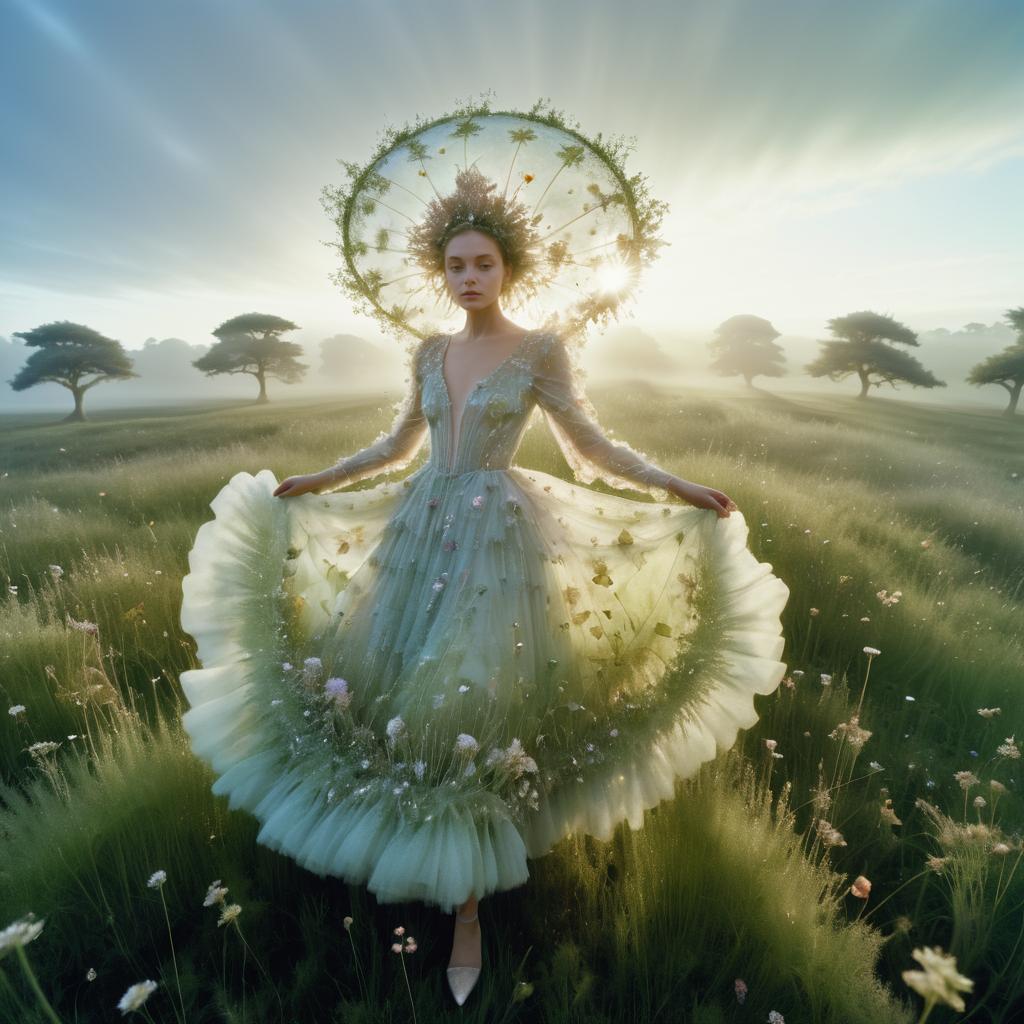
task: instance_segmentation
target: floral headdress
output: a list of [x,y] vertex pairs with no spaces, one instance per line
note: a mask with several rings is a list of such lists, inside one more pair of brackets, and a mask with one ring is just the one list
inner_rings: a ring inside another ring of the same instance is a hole
[[502,307],[520,312],[535,328],[557,330],[565,339],[578,338],[590,323],[606,323],[618,314],[660,246],[668,244],[656,235],[667,205],[649,198],[642,175],[626,176],[622,166],[628,145],[588,138],[540,101],[529,111],[491,111],[485,99],[434,120],[398,130],[388,128],[373,157],[365,167],[342,161],[350,180],[347,186],[324,187],[321,200],[339,230],[340,241],[328,242],[343,258],[333,278],[360,311],[377,319],[386,332],[424,337],[451,327],[461,312],[446,291],[443,256],[447,240],[470,224],[494,238],[512,272],[502,296]]

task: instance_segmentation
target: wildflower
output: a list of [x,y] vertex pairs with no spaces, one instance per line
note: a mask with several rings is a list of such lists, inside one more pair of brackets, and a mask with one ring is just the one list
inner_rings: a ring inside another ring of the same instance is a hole
[[399,955],[402,951],[402,943],[392,943],[391,947],[391,951]]
[[93,981],[97,978],[97,973],[94,968],[90,967],[86,973],[86,979],[89,981]]
[[927,864],[928,868],[937,873],[941,873],[942,870],[948,859],[947,857],[941,857],[932,855],[927,858]]
[[388,721],[386,728],[386,733],[389,740],[394,744],[404,734],[406,727],[404,721],[401,716],[396,716]]
[[766,748],[770,751],[774,751],[777,746],[777,740],[773,739],[765,739],[764,741]]
[[869,655],[880,655],[880,650],[876,648],[868,646],[863,647],[863,652]]
[[286,661],[282,663],[282,669],[287,672],[293,669],[292,663]]
[[52,564],[48,566],[48,568],[51,575],[55,581],[59,581],[65,573],[63,569],[60,565]]
[[25,748],[33,757],[41,757],[54,751],[61,745],[57,742],[51,741],[38,741]]
[[619,730],[616,728],[614,728],[609,731],[609,735],[613,738],[617,737],[619,734]]
[[1005,856],[1010,852],[1010,848],[1006,843],[1000,842],[993,845],[991,852],[996,855]]
[[871,889],[871,882],[864,876],[860,874],[855,880],[851,886],[850,893],[857,898],[866,900],[869,896]]
[[207,907],[211,906],[215,903],[223,903],[229,888],[220,886],[220,878],[211,883],[204,899],[203,906]]
[[8,714],[15,717],[27,710],[25,705],[21,704],[12,705],[8,710]]
[[23,946],[38,937],[42,930],[44,922],[43,920],[36,921],[33,914],[29,913],[0,932],[0,960],[16,947]]
[[409,954],[413,953],[417,950],[418,946],[413,937],[410,936],[406,938],[406,943],[404,951]]
[[983,796],[979,795],[974,798],[972,803],[975,808],[980,809],[986,806],[987,802]]
[[898,817],[892,807],[892,799],[886,799],[884,804],[880,810],[880,815],[882,819],[891,825],[901,825],[902,821]]
[[734,989],[737,1001],[741,1006],[744,1002],[749,989],[743,979],[737,978],[734,983]]
[[158,870],[151,875],[147,883],[147,887],[154,888],[159,888],[166,882],[167,876],[165,870]]
[[813,617],[819,615],[819,609],[815,607],[811,607],[809,610],[809,614]]
[[328,679],[325,685],[325,693],[334,700],[335,705],[340,709],[344,709],[348,707],[351,699],[351,694],[348,689],[348,684],[346,680],[338,677],[333,677]]
[[303,682],[307,687],[311,687],[320,681],[323,669],[322,662],[319,657],[309,657],[304,660],[303,667]]
[[71,615],[66,613],[66,622],[69,628],[97,637],[99,632],[97,624],[86,620],[76,620]]
[[476,495],[472,500],[471,504],[474,509],[480,509],[484,503],[484,499],[482,495]]
[[819,819],[816,823],[816,829],[823,843],[827,847],[840,846],[846,846],[847,844],[841,833],[836,829],[827,821],[823,819]]
[[931,541],[927,539],[920,541],[920,547],[926,549],[931,547]]
[[971,786],[979,784],[979,779],[975,774],[969,771],[961,771],[954,773],[953,777],[958,781],[962,789],[966,792]]
[[404,935],[405,931],[404,926],[399,925],[393,929],[393,934],[400,936]]
[[343,919],[343,925],[346,931],[349,931],[353,922],[353,918],[350,916],[345,916]]
[[1004,794],[1007,791],[1005,786],[997,780],[993,779],[990,782],[990,787],[992,791],[998,795]]
[[874,771],[879,771],[883,770],[883,766],[877,761],[869,761],[869,767]]
[[1005,743],[998,747],[996,752],[999,756],[1012,759],[1019,759],[1021,755],[1019,748],[1015,745],[1014,736],[1006,738]]
[[871,736],[872,732],[859,727],[859,716],[853,715],[848,723],[841,723],[828,735],[833,739],[839,738],[838,734],[845,735],[846,740],[855,751],[859,751]]
[[122,997],[118,1004],[118,1008],[124,1014],[142,1007],[150,995],[157,987],[157,983],[149,979],[131,986]]
[[461,684],[458,688],[458,693],[465,693],[469,691],[470,687],[466,684]]
[[518,779],[526,772],[536,772],[538,767],[535,761],[526,754],[519,739],[515,737],[505,751],[498,748],[492,749],[487,758],[487,765],[491,766],[499,763],[512,774],[513,779]]
[[470,756],[475,756],[479,749],[478,741],[472,736],[468,734],[462,733],[456,737],[455,746],[456,753],[467,754]]
[[958,992],[973,992],[974,982],[956,971],[956,957],[945,954],[940,947],[914,948],[912,955],[923,967],[924,971],[903,971],[902,976],[905,983],[925,999],[926,1007],[930,1007],[936,1003],[942,1001],[961,1013],[966,1007]]
[[821,685],[826,686],[831,684],[832,678],[832,674],[820,673],[820,679]]
[[777,1011],[771,1010],[768,1016],[768,1024],[785,1024],[783,1015]]
[[997,707],[993,708],[978,708],[977,712],[982,718],[991,719],[996,715],[1001,713],[1001,708]]
[[417,760],[414,764],[413,769],[417,780],[422,781],[427,766],[425,761],[421,760]]
[[234,921],[238,916],[242,909],[240,905],[236,904],[232,904],[224,907],[221,915],[218,921],[218,926]]

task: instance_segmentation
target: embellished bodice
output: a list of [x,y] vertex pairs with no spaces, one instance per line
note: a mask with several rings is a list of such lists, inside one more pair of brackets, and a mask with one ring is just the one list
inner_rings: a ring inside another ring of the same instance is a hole
[[423,341],[414,354],[411,387],[389,430],[380,434],[370,445],[341,460],[329,471],[337,487],[378,474],[385,468],[400,469],[410,464],[427,436],[430,440],[430,457],[425,469],[450,478],[466,473],[509,469],[536,406],[541,409],[578,482],[589,483],[599,478],[614,487],[647,491],[659,497],[675,478],[628,445],[610,440],[603,432],[581,384],[581,375],[561,337],[552,331],[529,331],[509,356],[473,385],[468,393],[458,422],[444,374],[444,358],[451,335],[435,334]]
[[537,402],[532,386],[536,350],[544,339],[537,331],[524,337],[510,355],[472,386],[466,396],[459,420],[444,374],[444,359],[450,340],[450,335],[439,335],[429,339],[418,371],[421,375],[422,407],[429,428],[431,468],[442,475],[456,475],[475,470],[509,468],[527,428],[531,413]]

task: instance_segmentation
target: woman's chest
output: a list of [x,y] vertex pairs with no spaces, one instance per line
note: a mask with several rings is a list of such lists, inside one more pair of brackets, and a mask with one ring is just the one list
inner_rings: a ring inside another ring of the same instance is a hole
[[475,383],[471,383],[464,393],[450,393],[439,363],[432,364],[425,374],[422,387],[422,406],[429,423],[435,424],[444,417],[457,417],[467,424],[473,419],[492,429],[526,416],[533,407],[532,381],[533,376],[529,366],[521,362],[509,362]]

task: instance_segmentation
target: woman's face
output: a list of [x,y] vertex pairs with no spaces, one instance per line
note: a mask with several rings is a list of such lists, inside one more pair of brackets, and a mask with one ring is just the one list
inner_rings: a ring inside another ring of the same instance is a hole
[[474,230],[466,230],[452,237],[447,244],[445,251],[445,274],[448,289],[454,300],[464,309],[480,310],[496,302],[510,274],[504,265],[498,245],[488,234]]

